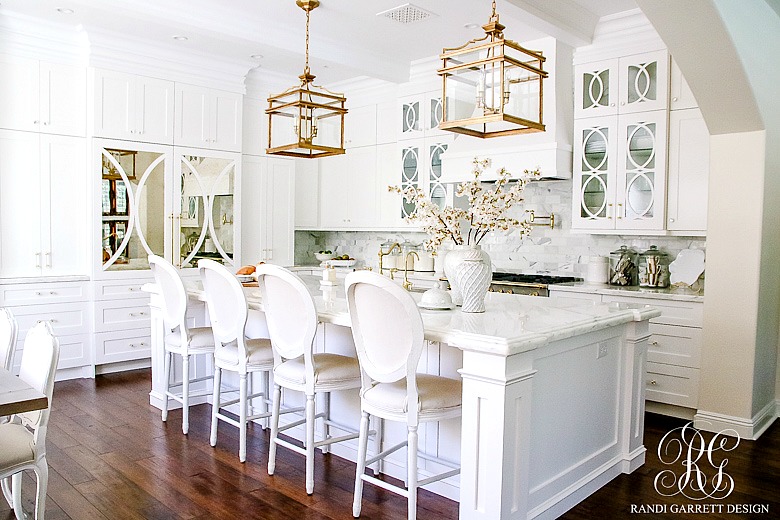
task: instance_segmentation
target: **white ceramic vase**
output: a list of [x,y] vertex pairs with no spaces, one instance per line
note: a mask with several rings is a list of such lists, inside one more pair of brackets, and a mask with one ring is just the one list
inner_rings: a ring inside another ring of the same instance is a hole
[[[469,245],[467,246],[458,246],[448,254],[445,263],[445,273],[450,281],[454,280],[453,301],[461,305],[463,312],[485,312],[484,302],[492,277],[490,257],[479,245]],[[451,266],[452,278],[447,270]],[[459,298],[455,300],[456,293]],[[450,258],[451,254],[454,258]]]

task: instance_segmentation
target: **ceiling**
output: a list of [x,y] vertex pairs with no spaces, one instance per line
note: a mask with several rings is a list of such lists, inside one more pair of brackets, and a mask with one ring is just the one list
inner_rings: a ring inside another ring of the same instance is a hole
[[[107,34],[204,55],[239,61],[247,60],[263,69],[291,75],[299,75],[303,68],[305,13],[291,0],[0,0],[0,15],[14,13],[81,28],[88,35]],[[311,13],[311,69],[318,77],[318,83],[336,82],[358,76],[367,76],[398,82],[408,80],[409,62],[439,54],[443,47],[455,47],[484,34],[480,27],[490,17],[490,0],[415,0],[410,3],[432,13],[427,19],[404,24],[376,14],[406,4],[406,0],[321,0],[321,6]],[[599,17],[637,8],[634,0],[498,0],[497,8],[508,38],[523,42],[550,35],[574,46],[588,44]],[[187,40],[174,40],[173,36],[184,36]]]

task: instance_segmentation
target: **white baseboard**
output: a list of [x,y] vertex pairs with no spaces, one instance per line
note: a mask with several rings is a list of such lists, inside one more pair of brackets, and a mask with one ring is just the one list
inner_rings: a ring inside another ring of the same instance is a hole
[[99,365],[95,365],[95,375],[108,374],[151,367],[151,358],[145,358],[138,360],[128,361]]
[[778,418],[779,399],[770,402],[750,419],[725,415],[716,413],[699,410],[695,415],[694,420],[694,427],[701,430],[713,432],[721,432],[725,430],[734,430],[742,439],[755,440]]
[[662,403],[653,401],[646,401],[645,406],[646,412],[656,413],[658,414],[680,418],[680,419],[693,420],[696,413],[696,409]]

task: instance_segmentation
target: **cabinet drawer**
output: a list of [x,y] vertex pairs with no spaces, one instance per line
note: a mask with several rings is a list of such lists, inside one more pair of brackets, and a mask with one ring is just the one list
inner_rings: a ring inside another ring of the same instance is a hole
[[672,325],[678,325],[688,327],[702,327],[703,319],[703,303],[699,302],[687,302],[646,298],[626,297],[622,297],[607,295],[603,295],[603,302],[607,303],[612,302],[628,303],[650,305],[657,308],[662,312],[661,316],[650,320],[651,323],[658,323]]
[[20,340],[24,339],[29,329],[39,321],[49,321],[56,336],[60,336],[80,334],[86,334],[90,333],[89,320],[89,303],[69,303],[67,304],[34,305],[11,308],[18,323]]
[[697,408],[699,383],[699,369],[684,367],[648,362],[647,367],[646,392],[646,400],[660,402],[668,404],[693,408]]
[[149,294],[140,289],[146,283],[150,283],[150,279],[143,280],[123,281],[122,282],[110,281],[99,281],[94,283],[94,296],[96,300],[124,299],[135,298],[149,298]]
[[149,331],[116,331],[96,334],[95,339],[95,364],[101,364],[142,359],[151,357],[151,344]]
[[29,305],[59,303],[76,302],[86,301],[88,299],[87,292],[87,282],[77,282],[73,283],[50,283],[12,284],[0,286],[0,305],[11,307],[21,305]]
[[[91,365],[91,335],[87,334],[81,334],[72,336],[58,336],[60,350],[60,354],[57,368],[62,369],[86,366]],[[13,360],[13,372],[18,375],[21,362],[24,342],[23,339],[18,339],[16,349]]]
[[106,332],[121,329],[143,329],[150,330],[150,311],[148,302],[139,299],[131,301],[101,301],[95,302],[95,332]]
[[691,327],[682,327],[650,322],[649,329],[652,335],[648,345],[648,361],[694,368],[700,368],[700,364],[702,337],[702,329]]

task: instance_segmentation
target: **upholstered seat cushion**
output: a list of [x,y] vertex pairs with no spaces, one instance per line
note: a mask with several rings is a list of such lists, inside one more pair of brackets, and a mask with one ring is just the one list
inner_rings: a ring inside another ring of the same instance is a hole
[[[188,350],[193,353],[200,353],[214,351],[214,337],[211,327],[194,327],[188,329],[190,340]],[[178,353],[182,351],[181,342],[181,334],[177,331],[166,335],[164,339],[166,348],[170,351]]]
[[[247,367],[252,368],[259,368],[264,367],[269,370],[273,363],[273,354],[270,340],[266,338],[258,338],[256,339],[246,339],[245,341],[247,352]],[[215,349],[215,361],[219,364],[234,366],[238,365],[239,354],[237,343],[234,343]]]
[[[460,408],[462,400],[462,384],[460,380],[427,374],[417,374],[418,399],[417,408],[422,415],[428,412],[432,413]],[[396,414],[403,414],[408,411],[406,378],[392,383],[378,383],[364,392],[362,396],[366,403],[381,410]]]
[[35,459],[34,442],[32,433],[25,427],[19,424],[7,423],[5,424],[0,424],[0,472],[5,472],[19,466],[32,463]]
[[[357,358],[329,353],[317,353],[313,355],[314,371],[314,384],[323,386],[342,385],[346,388],[356,388],[360,386],[360,370]],[[274,380],[282,386],[288,385],[301,386],[305,384],[305,368],[303,356],[295,359],[287,360],[274,368]]]

